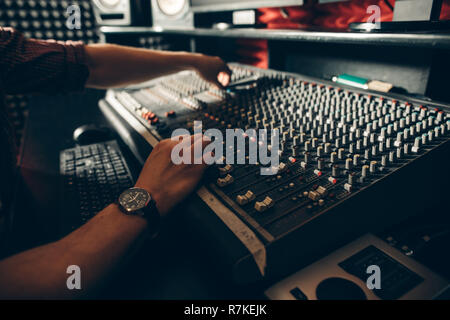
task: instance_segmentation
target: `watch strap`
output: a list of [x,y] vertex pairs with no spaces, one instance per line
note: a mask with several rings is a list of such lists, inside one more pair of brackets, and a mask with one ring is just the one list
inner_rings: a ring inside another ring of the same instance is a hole
[[161,221],[161,216],[157,208],[156,203],[152,198],[146,207],[139,210],[133,212],[129,212],[123,208],[118,199],[115,203],[118,207],[120,211],[126,215],[136,215],[144,218],[147,222],[149,232],[154,238],[158,233]]
[[161,220],[161,216],[156,206],[156,202],[152,199],[146,207],[138,211],[141,215],[143,217],[147,220],[149,231],[152,235],[156,235],[158,233],[160,225]]

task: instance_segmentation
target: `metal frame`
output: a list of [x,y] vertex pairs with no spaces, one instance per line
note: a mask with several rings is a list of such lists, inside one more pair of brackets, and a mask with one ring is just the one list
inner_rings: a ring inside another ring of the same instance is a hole
[[295,6],[299,6],[303,5],[304,1],[302,0],[282,0],[278,1],[268,0],[257,0],[251,1],[247,0],[234,2],[233,0],[225,1],[222,3],[216,3],[204,5],[195,6],[195,0],[191,0],[191,8],[192,12],[196,13],[207,12],[230,11],[245,9],[256,9],[266,7],[272,7]]

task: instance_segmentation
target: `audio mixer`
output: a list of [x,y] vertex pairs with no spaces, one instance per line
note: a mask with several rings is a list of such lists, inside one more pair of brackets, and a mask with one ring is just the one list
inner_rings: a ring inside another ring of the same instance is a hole
[[[412,97],[361,90],[299,75],[232,64],[233,73],[229,89],[221,90],[208,84],[193,72],[187,71],[157,79],[139,86],[118,90],[110,90],[99,106],[111,116],[111,111],[135,130],[152,146],[162,139],[170,137],[173,130],[183,127],[193,132],[194,121],[202,121],[203,128],[230,129],[280,129],[280,161],[277,175],[261,176],[258,164],[217,165],[197,195],[209,209],[199,220],[204,220],[205,229],[223,246],[229,246],[222,254],[233,258],[234,277],[237,282],[251,282],[309,262],[366,232],[373,232],[385,228],[427,208],[427,203],[439,201],[448,191],[449,169],[446,163],[450,134],[450,108],[444,104]],[[225,228],[223,232],[215,228]]]

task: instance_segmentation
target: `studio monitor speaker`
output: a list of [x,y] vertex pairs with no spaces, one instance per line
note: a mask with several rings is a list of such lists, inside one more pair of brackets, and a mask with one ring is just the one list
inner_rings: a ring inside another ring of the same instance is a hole
[[159,27],[169,29],[192,28],[194,25],[194,21],[193,14],[190,7],[190,0],[151,0],[153,27]]
[[150,6],[147,0],[93,0],[97,21],[99,25],[112,26],[150,25]]

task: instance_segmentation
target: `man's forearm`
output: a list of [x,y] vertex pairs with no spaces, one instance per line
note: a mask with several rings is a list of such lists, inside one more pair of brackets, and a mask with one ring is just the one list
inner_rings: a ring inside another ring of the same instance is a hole
[[[128,216],[120,212],[116,205],[110,205],[85,225],[59,241],[24,252],[6,259],[0,262],[0,298],[67,298],[87,296],[102,284],[126,258],[137,247],[147,234],[146,229],[146,221],[142,218],[135,216]],[[76,265],[80,267],[81,273],[81,290],[69,290],[66,285],[67,278],[71,275],[66,273],[67,267],[71,265]]]
[[146,81],[150,79],[187,69],[195,69],[199,55],[182,52],[171,52],[150,50],[107,44],[95,44],[86,46],[86,53],[90,72],[90,76],[87,82],[87,87],[102,88],[119,87],[129,85]]

